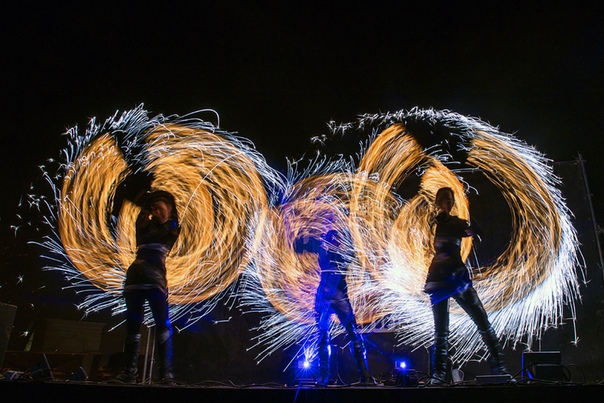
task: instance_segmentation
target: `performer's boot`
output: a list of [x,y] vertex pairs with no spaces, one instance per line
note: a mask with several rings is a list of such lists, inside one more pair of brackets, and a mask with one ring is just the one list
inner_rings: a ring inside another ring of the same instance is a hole
[[488,350],[490,356],[489,361],[491,368],[491,374],[496,375],[507,375],[512,377],[506,366],[500,342],[493,328],[489,327],[486,331],[479,331],[480,335]]
[[162,384],[173,384],[175,377],[172,362],[172,342],[171,331],[165,329],[165,331],[157,335],[157,339],[156,348],[158,356],[159,371]]
[[136,376],[138,365],[138,357],[140,348],[141,334],[128,334],[126,337],[124,350],[125,354],[125,364],[123,370],[116,378],[116,380],[126,383],[136,383]]
[[448,346],[448,332],[446,333],[439,333],[435,334],[434,344],[432,348],[432,379],[430,380],[430,384],[435,385],[447,385]]
[[366,351],[362,340],[357,340],[352,343],[351,348],[354,359],[357,366],[360,377],[360,384],[369,386],[370,385],[375,385],[376,383],[372,376],[369,373],[366,355]]
[[327,387],[330,377],[330,345],[328,342],[320,341],[318,347],[319,365],[320,371],[320,375],[318,379],[315,384],[318,387]]

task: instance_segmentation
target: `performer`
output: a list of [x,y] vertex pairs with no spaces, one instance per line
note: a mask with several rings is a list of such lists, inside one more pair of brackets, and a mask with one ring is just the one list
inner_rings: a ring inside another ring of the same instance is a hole
[[180,232],[177,210],[174,198],[170,193],[163,191],[155,191],[145,196],[142,209],[136,221],[136,240],[137,248],[136,259],[127,270],[124,288],[124,295],[126,306],[126,318],[127,334],[125,343],[126,363],[122,372],[117,376],[117,380],[127,383],[136,383],[137,364],[141,338],[140,330],[143,320],[145,299],[147,300],[153,316],[156,328],[156,350],[158,355],[159,369],[162,382],[170,383],[174,381],[172,362],[172,329],[169,314],[165,260]]
[[474,230],[469,226],[468,222],[450,214],[455,202],[453,190],[447,187],[438,189],[435,199],[435,203],[438,213],[435,219],[436,228],[434,244],[435,250],[435,255],[429,268],[424,290],[430,296],[435,323],[434,344],[432,350],[432,378],[431,383],[436,385],[446,383],[447,377],[449,322],[449,298],[452,297],[459,304],[475,323],[490,355],[491,373],[501,375],[510,375],[505,365],[500,342],[488,319],[487,314],[472,284],[467,267],[462,260],[460,252],[461,241],[463,237],[475,235]]
[[306,251],[318,254],[318,263],[321,270],[321,277],[315,299],[315,310],[317,325],[319,331],[318,344],[318,350],[320,370],[320,376],[316,383],[317,387],[325,387],[329,384],[330,370],[330,335],[329,331],[331,314],[335,312],[341,324],[345,328],[350,345],[351,352],[359,371],[361,385],[375,385],[375,381],[370,374],[368,368],[365,349],[362,337],[357,331],[357,325],[354,313],[347,294],[347,285],[345,277],[349,260],[342,255],[341,251],[342,247],[339,233],[335,230],[330,230],[319,240],[312,238],[299,239],[294,249],[299,253]]

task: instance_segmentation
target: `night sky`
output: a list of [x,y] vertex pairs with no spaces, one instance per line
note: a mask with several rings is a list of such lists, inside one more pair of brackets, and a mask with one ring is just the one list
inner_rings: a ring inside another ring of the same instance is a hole
[[458,6],[456,2],[302,1],[240,1],[194,2],[196,6],[184,6],[171,1],[160,7],[128,1],[85,1],[67,5],[50,1],[21,1],[4,4],[0,18],[2,108],[0,115],[0,129],[4,154],[1,163],[5,187],[1,200],[2,264],[4,293],[24,264],[38,264],[36,259],[19,260],[26,236],[15,237],[9,226],[18,224],[19,200],[40,176],[39,166],[58,155],[67,142],[62,132],[77,124],[83,129],[91,116],[104,120],[118,110],[129,110],[142,103],[151,114],[182,115],[207,107],[220,113],[220,128],[250,139],[273,167],[283,169],[287,157],[298,158],[308,149],[310,137],[327,132],[327,121],[350,122],[360,114],[393,111],[415,107],[445,109],[480,118],[529,143],[554,161],[571,161],[583,155],[597,219],[604,217],[604,192],[600,189],[604,174],[602,128],[604,124],[604,46],[602,2],[500,1],[471,2],[473,6]]

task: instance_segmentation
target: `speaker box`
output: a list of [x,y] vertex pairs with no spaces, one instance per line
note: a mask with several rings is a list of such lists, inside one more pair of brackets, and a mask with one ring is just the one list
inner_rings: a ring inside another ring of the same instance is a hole
[[5,353],[7,348],[15,317],[16,313],[17,307],[13,305],[2,303],[0,303],[0,368],[2,368]]
[[522,362],[523,378],[531,380],[564,381],[564,369],[561,363],[561,351],[543,351],[541,352],[525,352],[522,356]]

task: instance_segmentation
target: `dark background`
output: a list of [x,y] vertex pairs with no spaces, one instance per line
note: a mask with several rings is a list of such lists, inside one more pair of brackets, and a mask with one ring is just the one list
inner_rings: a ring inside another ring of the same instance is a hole
[[[310,137],[327,132],[327,121],[344,122],[354,120],[358,114],[433,107],[478,117],[527,142],[555,162],[576,161],[580,154],[583,158],[596,218],[600,224],[604,213],[602,144],[604,72],[603,2],[510,1],[456,2],[404,1],[333,1],[325,2],[274,1],[167,2],[161,5],[128,1],[89,1],[83,2],[21,1],[4,4],[0,15],[0,87],[1,91],[0,132],[3,154],[0,161],[4,183],[0,207],[1,254],[0,301],[19,306],[16,326],[25,332],[39,318],[58,314],[65,318],[81,318],[74,305],[77,298],[56,272],[43,272],[39,250],[27,241],[38,241],[43,234],[36,229],[39,217],[24,211],[19,202],[41,175],[39,167],[49,158],[57,158],[67,139],[60,134],[77,123],[84,130],[90,117],[97,116],[102,121],[118,110],[128,110],[142,103],[152,114],[184,114],[207,107],[219,112],[221,128],[252,140],[271,165],[283,171],[287,157],[300,158],[308,148]],[[18,333],[14,346],[21,348],[27,340],[26,333]],[[17,236],[11,226],[21,226]]]

